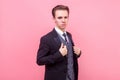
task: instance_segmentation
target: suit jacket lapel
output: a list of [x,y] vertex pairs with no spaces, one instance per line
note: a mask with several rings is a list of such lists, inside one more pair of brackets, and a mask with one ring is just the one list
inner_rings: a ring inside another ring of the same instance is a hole
[[[56,29],[53,29],[52,34],[54,36],[54,40],[57,47],[58,45],[60,48],[61,42],[59,38],[58,33],[54,30]],[[67,36],[68,36],[73,46],[75,44],[73,43],[71,35],[67,32]]]
[[69,39],[73,46],[74,46],[74,45],[71,34],[67,32],[67,35]]
[[61,45],[61,42],[57,33],[55,30],[56,29],[53,29],[52,34],[54,36],[54,40],[56,45],[59,46]]

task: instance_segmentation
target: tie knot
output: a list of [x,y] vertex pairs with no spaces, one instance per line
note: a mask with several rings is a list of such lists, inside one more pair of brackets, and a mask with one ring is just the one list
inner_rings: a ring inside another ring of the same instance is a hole
[[66,35],[67,34],[63,33],[63,36],[66,37]]
[[67,43],[67,36],[64,32],[63,34],[64,38]]

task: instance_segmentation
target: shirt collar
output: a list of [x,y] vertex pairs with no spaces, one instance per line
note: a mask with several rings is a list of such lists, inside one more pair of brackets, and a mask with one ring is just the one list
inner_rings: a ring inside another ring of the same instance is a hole
[[66,35],[66,30],[65,32],[61,31],[58,27],[55,27],[55,29],[60,36],[64,36],[63,35],[64,32]]

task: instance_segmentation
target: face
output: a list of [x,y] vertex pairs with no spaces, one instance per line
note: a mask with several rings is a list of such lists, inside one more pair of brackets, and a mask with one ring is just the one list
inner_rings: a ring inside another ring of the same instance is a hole
[[69,14],[68,14],[67,10],[56,10],[55,12],[55,16],[54,20],[56,25],[60,30],[64,31],[67,25],[68,21]]

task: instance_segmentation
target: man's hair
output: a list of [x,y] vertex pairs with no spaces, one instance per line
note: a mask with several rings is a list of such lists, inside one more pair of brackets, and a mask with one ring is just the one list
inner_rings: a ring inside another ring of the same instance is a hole
[[67,11],[69,15],[69,7],[64,5],[59,5],[55,6],[52,10],[52,15],[55,19],[55,14],[56,10],[67,10]]

